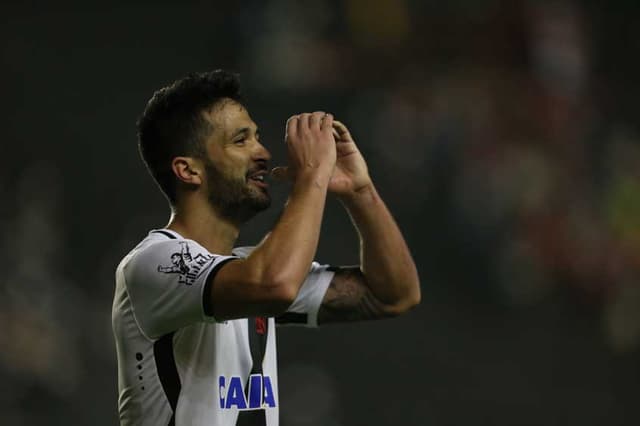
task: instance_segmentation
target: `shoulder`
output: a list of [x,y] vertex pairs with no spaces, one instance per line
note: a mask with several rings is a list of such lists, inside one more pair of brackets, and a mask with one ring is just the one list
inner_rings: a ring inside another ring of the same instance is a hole
[[209,251],[194,240],[186,239],[179,236],[159,231],[151,231],[148,236],[139,243],[120,263],[119,268],[127,275],[136,272],[152,271],[156,272],[182,269],[197,265],[201,266],[218,257]]

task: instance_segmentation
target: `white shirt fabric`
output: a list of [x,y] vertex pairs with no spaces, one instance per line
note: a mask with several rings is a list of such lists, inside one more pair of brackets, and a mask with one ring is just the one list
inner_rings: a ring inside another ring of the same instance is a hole
[[[116,285],[112,311],[112,321],[118,360],[119,417],[122,426],[137,425],[145,426],[178,425],[235,426],[239,411],[246,409],[265,409],[267,426],[277,426],[279,410],[276,352],[275,319],[269,318],[262,377],[248,380],[253,363],[249,342],[248,320],[242,319],[219,322],[204,312],[203,293],[209,276],[227,261],[248,256],[252,248],[237,248],[230,257],[211,253],[194,241],[183,238],[172,230],[153,230],[121,261],[116,272]],[[295,300],[282,319],[297,322],[309,327],[316,327],[318,310],[334,273],[315,261]],[[262,381],[264,395],[258,400],[250,396],[249,382],[257,387]]]

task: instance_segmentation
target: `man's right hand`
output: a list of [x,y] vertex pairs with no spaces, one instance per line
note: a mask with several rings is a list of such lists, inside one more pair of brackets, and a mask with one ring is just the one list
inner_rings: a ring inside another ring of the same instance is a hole
[[324,112],[316,112],[312,113],[304,113],[290,117],[287,122],[285,139],[288,149],[288,167],[274,172],[284,174],[295,181],[304,180],[311,178],[318,185],[327,185],[334,171],[336,160],[336,146],[333,131],[333,116]]

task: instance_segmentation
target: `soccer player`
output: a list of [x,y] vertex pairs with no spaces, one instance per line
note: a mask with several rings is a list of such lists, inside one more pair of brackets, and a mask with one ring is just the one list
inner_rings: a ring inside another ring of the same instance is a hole
[[[121,425],[198,425],[217,426],[240,425],[278,425],[279,406],[276,355],[275,324],[291,322],[312,327],[333,322],[375,319],[399,315],[420,302],[420,289],[415,264],[398,227],[372,183],[365,162],[346,127],[324,111],[294,115],[285,124],[289,166],[274,169],[273,175],[292,180],[292,191],[281,216],[270,233],[254,248],[233,248],[242,224],[270,205],[267,178],[270,154],[260,141],[259,130],[240,99],[238,77],[220,70],[190,75],[154,93],[138,123],[140,153],[155,181],[168,199],[172,215],[165,229],[152,230],[121,262],[117,269],[112,319],[118,358],[119,413]],[[339,196],[360,235],[361,263],[355,267],[330,267],[314,262],[327,192]]]

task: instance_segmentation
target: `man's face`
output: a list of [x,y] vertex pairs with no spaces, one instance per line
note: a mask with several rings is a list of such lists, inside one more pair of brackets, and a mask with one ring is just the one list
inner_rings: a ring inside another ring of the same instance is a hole
[[268,163],[271,157],[269,152],[259,141],[259,133],[256,125],[250,117],[246,109],[238,103],[231,100],[223,100],[204,114],[214,127],[205,143],[208,156],[205,160],[206,180],[208,196],[211,205],[224,216],[235,221],[244,222],[259,212],[269,207],[271,201],[265,179],[268,171]]

